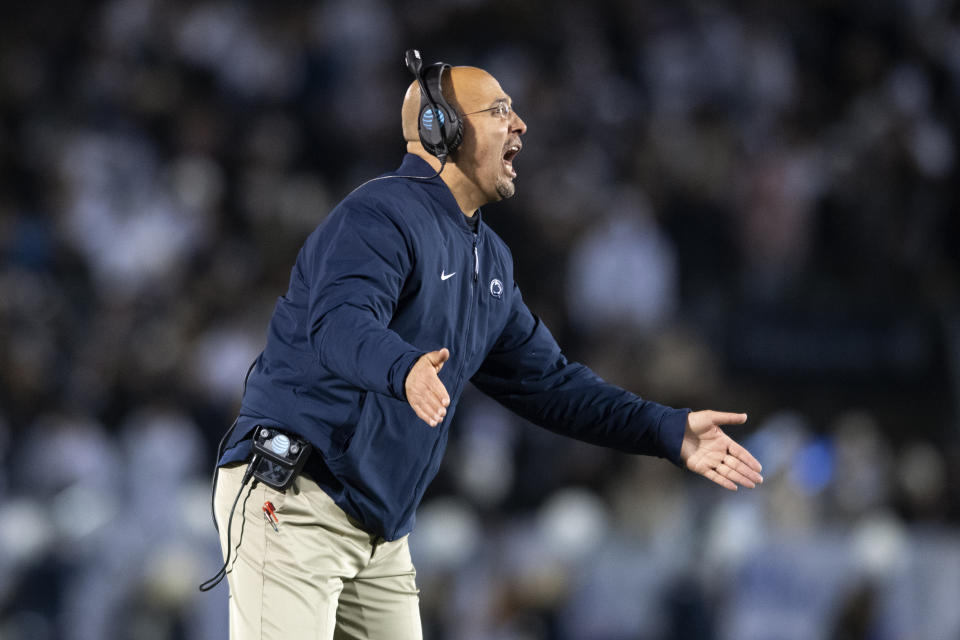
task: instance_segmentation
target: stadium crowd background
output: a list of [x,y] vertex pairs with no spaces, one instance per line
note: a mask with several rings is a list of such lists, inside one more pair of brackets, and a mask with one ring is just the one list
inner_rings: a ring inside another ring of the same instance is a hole
[[303,238],[360,181],[398,165],[402,152],[398,107],[409,78],[402,52],[415,45],[430,60],[482,66],[496,75],[529,125],[514,199],[485,208],[485,218],[512,246],[525,298],[568,350],[608,379],[665,404],[750,412],[749,424],[736,433],[764,463],[764,487],[731,495],[662,461],[629,457],[566,440],[522,422],[475,392],[466,397],[456,417],[444,466],[420,512],[412,539],[427,639],[555,640],[872,638],[941,640],[960,637],[960,185],[960,7],[950,0],[561,2],[332,0],[318,3],[115,0],[103,3],[4,3],[0,27],[0,639],[202,639],[226,636],[226,586],[202,596],[195,587],[221,563],[209,513],[208,484],[216,443],[234,416],[246,367],[262,347],[268,317]]

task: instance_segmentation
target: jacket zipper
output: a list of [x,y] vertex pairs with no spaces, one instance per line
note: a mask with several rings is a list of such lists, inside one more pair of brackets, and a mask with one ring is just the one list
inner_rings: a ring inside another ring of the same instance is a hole
[[[475,311],[477,306],[478,292],[477,284],[479,279],[478,234],[474,234],[473,244],[474,262],[474,278],[471,284],[471,299],[468,312],[468,323],[465,335],[464,348],[469,351],[470,339],[473,329]],[[463,373],[468,358],[464,357],[458,370],[455,380],[461,380]],[[437,438],[432,447],[430,457],[431,462],[435,460],[436,450],[441,438]],[[422,485],[425,473],[416,484],[418,493],[422,488]],[[430,468],[429,465],[426,473],[429,473]],[[439,467],[439,461],[435,464]]]
[[474,265],[474,278],[471,284],[471,291],[470,304],[468,308],[468,318],[467,329],[465,333],[465,338],[464,347],[468,350],[463,359],[460,370],[458,372],[458,380],[462,375],[463,370],[470,355],[469,350],[473,330],[475,313],[477,304],[478,292],[479,266],[478,244],[479,238],[478,234],[474,234],[473,243]]
[[475,260],[474,277],[474,283],[478,282],[479,269],[478,244],[478,236],[474,235],[473,250]]

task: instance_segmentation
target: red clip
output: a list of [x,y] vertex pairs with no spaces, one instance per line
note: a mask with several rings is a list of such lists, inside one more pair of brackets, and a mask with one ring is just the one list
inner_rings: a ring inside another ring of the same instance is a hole
[[263,506],[262,509],[265,520],[271,525],[276,532],[279,532],[278,526],[279,520],[276,515],[274,505],[270,501],[266,501]]

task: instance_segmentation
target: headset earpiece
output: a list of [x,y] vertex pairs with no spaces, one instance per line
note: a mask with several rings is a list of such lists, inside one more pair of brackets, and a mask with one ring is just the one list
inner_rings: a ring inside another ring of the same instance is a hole
[[406,52],[405,61],[408,68],[416,77],[420,86],[421,100],[418,122],[418,131],[421,143],[427,151],[444,161],[449,153],[453,151],[461,144],[463,136],[463,123],[457,111],[444,98],[442,88],[443,73],[450,69],[450,65],[440,62],[430,65],[424,73],[422,69],[422,59],[418,50],[413,49]]

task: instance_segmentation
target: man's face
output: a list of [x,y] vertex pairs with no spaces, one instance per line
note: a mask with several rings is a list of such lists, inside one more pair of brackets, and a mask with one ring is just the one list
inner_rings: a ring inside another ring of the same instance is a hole
[[517,175],[512,162],[521,147],[520,136],[526,132],[526,125],[511,107],[511,101],[494,78],[484,71],[470,78],[470,82],[457,89],[457,100],[464,116],[464,142],[456,152],[455,159],[458,167],[480,190],[490,202],[512,197],[515,191],[513,180]]

